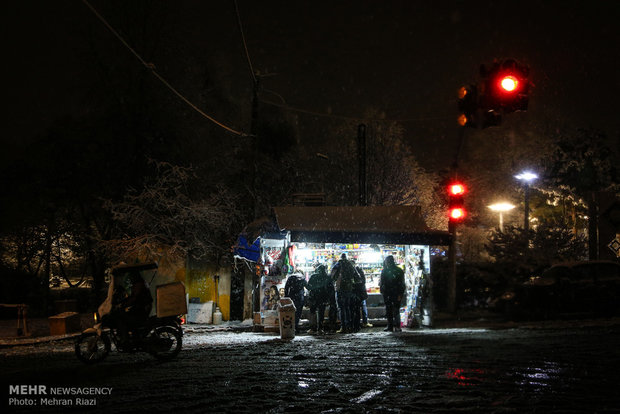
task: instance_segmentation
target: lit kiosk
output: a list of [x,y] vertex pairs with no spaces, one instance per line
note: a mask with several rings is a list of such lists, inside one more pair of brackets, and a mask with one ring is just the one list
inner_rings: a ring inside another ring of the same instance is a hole
[[308,279],[314,270],[314,266],[319,263],[325,264],[329,272],[342,253],[346,253],[348,258],[356,260],[356,264],[362,268],[366,276],[366,286],[369,296],[367,300],[369,318],[385,318],[385,311],[379,289],[379,279],[385,256],[393,255],[397,264],[405,270],[407,290],[401,313],[403,323],[413,322],[415,310],[419,310],[421,297],[420,288],[431,273],[430,264],[430,246],[449,245],[450,237],[448,232],[429,229],[424,222],[419,207],[407,206],[382,206],[322,207],[275,207],[270,221],[260,226],[263,230],[253,243],[256,248],[257,289],[254,289],[254,323],[263,325],[265,330],[277,331],[277,299],[283,295],[286,279],[293,269],[302,272]]

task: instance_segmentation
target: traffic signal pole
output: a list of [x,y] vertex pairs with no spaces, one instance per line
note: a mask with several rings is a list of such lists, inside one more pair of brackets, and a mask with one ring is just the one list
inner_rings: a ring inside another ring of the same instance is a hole
[[358,180],[359,196],[359,206],[367,206],[367,192],[366,169],[366,125],[360,124],[358,127],[358,162],[359,160],[358,170],[359,182]]
[[[448,281],[448,302],[447,304],[448,312],[452,313],[456,313],[456,260],[457,238],[457,222],[449,218],[448,225],[448,231],[451,235],[451,239],[448,251],[448,262],[449,266]],[[457,148],[452,169],[453,169],[452,174],[453,178],[456,178],[458,169],[458,162],[461,150],[464,144],[465,126],[462,126],[458,128]]]
[[[481,81],[461,87],[458,92],[458,107],[460,114],[457,120],[459,125],[457,150],[455,155],[452,173],[452,179],[456,181],[459,157],[464,143],[465,128],[483,129],[501,124],[502,115],[517,111],[527,111],[529,96],[529,67],[518,62],[514,59],[494,60],[491,66],[481,65],[480,69]],[[456,313],[456,256],[458,223],[462,221],[466,213],[461,200],[457,194],[453,192],[449,195],[452,205],[448,206],[450,215],[448,229],[451,236],[451,241],[448,252],[449,271],[448,278],[448,312]],[[526,219],[529,208],[529,195],[526,188]],[[464,193],[466,188],[460,184]],[[525,223],[526,230],[529,223]]]
[[456,249],[457,241],[456,224],[449,221],[448,231],[452,235],[451,240],[449,247],[448,254],[449,271],[448,278],[448,312],[452,313],[456,313]]

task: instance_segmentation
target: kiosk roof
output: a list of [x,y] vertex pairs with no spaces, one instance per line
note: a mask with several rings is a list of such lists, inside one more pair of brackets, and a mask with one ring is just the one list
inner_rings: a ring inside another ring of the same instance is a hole
[[444,245],[449,243],[450,237],[448,232],[429,229],[422,218],[420,207],[416,206],[359,206],[319,207],[274,207],[273,209],[278,227],[282,230],[289,231],[291,235],[291,241],[320,242],[336,243],[341,242],[413,244]]

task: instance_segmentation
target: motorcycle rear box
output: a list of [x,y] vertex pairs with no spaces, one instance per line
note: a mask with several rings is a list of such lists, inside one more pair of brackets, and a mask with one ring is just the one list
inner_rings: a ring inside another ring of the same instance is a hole
[[185,288],[182,282],[175,282],[157,286],[157,303],[156,307],[157,317],[161,318],[163,317],[187,314],[187,309]]

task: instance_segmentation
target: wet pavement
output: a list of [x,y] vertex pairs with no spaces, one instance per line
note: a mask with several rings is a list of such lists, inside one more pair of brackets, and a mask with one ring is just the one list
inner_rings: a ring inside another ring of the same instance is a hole
[[[146,354],[121,354],[114,352],[100,365],[84,366],[73,356],[72,340],[0,349],[0,362],[4,404],[10,411],[33,412],[133,412],[137,410],[166,411],[181,409],[185,412],[321,413],[376,412],[412,413],[476,412],[589,413],[620,412],[620,322],[616,319],[588,321],[560,321],[497,327],[415,329],[397,333],[382,332],[382,328],[372,328],[356,334],[315,336],[301,335],[290,341],[283,341],[275,334],[227,331],[186,333],[183,350],[177,359],[166,363],[158,362]],[[41,406],[41,397],[50,403],[50,392],[60,388],[103,393],[86,398],[96,406],[75,405],[79,398],[73,395],[55,399],[73,406]],[[12,385],[45,385],[48,395],[8,395]],[[32,400],[37,406],[8,406],[10,398]]]

